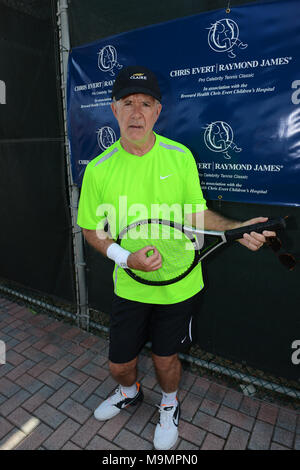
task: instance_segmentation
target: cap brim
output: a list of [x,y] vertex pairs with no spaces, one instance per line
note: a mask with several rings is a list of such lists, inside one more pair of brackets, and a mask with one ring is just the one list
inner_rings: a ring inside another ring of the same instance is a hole
[[136,87],[131,87],[125,88],[118,92],[112,95],[114,96],[111,96],[117,100],[117,101],[124,97],[132,94],[136,94],[140,93],[152,96],[160,102],[161,100],[161,96],[160,94],[146,88],[140,87],[138,87],[134,86]]

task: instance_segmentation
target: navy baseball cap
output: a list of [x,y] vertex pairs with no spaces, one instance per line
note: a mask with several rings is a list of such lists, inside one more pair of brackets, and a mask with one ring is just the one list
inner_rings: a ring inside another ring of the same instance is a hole
[[161,101],[161,94],[158,82],[156,77],[154,73],[145,67],[136,65],[134,66],[129,66],[122,69],[118,75],[114,83],[112,91],[112,98],[118,101],[119,100],[127,95],[140,93],[152,96],[159,101]]

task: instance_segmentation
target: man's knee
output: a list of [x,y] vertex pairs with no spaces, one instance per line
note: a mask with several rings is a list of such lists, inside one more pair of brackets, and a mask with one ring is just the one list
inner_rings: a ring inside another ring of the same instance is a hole
[[169,371],[171,369],[179,363],[178,355],[174,354],[170,356],[158,356],[152,353],[152,357],[154,364],[155,368],[160,371],[165,372]]
[[137,362],[137,358],[134,359],[128,362],[119,364],[120,363],[114,363],[110,361],[109,360],[109,365],[110,371],[113,376],[121,377],[122,376],[126,376],[131,373],[136,369]]

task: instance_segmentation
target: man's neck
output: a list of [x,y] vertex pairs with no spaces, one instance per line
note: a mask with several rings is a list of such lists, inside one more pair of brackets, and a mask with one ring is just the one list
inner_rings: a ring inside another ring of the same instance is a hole
[[142,156],[149,152],[153,147],[155,143],[156,138],[153,132],[152,132],[146,141],[136,142],[138,141],[130,141],[127,139],[123,137],[121,137],[120,142],[124,150],[131,154],[139,156]]

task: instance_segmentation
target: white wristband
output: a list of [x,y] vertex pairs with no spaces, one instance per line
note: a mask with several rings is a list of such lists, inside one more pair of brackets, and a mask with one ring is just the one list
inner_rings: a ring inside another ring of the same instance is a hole
[[128,268],[127,263],[128,256],[132,253],[131,252],[122,248],[121,246],[116,243],[113,243],[108,247],[107,252],[107,257],[111,259],[118,265],[123,268]]

